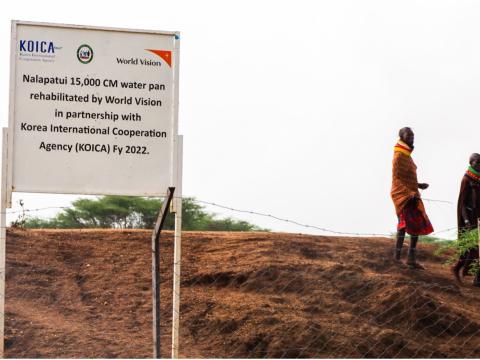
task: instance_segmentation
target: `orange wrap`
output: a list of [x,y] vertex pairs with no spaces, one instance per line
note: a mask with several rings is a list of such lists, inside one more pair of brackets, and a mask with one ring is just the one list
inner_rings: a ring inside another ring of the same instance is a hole
[[[405,206],[410,199],[414,197],[420,198],[420,194],[418,188],[418,183],[416,170],[417,168],[411,156],[395,150],[393,159],[391,195],[397,215],[400,215]],[[425,211],[423,204],[420,200],[418,203],[418,207],[423,213]]]

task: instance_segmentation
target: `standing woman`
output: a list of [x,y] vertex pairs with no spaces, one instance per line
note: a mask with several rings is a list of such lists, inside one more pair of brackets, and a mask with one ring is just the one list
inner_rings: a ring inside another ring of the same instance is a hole
[[427,189],[429,185],[425,183],[418,183],[416,170],[417,168],[411,156],[414,146],[414,134],[410,127],[405,127],[399,130],[399,140],[394,148],[391,195],[398,218],[397,235],[394,257],[395,261],[400,261],[403,244],[406,232],[410,235],[410,246],[408,251],[407,264],[411,269],[423,269],[423,266],[416,261],[416,247],[419,235],[427,235],[433,232],[433,228],[426,213],[419,191],[419,189]]
[[[480,154],[475,153],[470,156],[469,163],[470,165],[462,178],[457,208],[458,238],[460,239],[463,233],[477,228],[478,220],[480,217]],[[463,275],[468,275],[470,264],[479,257],[478,247],[468,250],[458,258],[459,259],[452,269],[456,279],[460,281],[459,271],[463,268]],[[478,272],[474,280],[474,285],[480,286],[480,278]]]

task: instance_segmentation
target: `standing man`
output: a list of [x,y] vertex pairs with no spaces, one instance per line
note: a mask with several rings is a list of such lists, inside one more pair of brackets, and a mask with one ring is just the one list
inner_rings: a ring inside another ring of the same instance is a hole
[[[480,154],[475,153],[470,156],[469,163],[470,165],[462,179],[457,208],[458,238],[460,238],[464,232],[470,231],[476,229],[480,215]],[[463,274],[467,275],[472,262],[479,257],[478,247],[467,251],[459,257],[457,263],[453,266],[452,270],[457,280],[460,280],[459,273],[463,267]],[[474,285],[480,286],[480,278],[478,272],[474,280]]]
[[399,130],[399,140],[394,148],[391,195],[398,218],[397,235],[394,259],[400,262],[402,248],[406,233],[410,234],[410,245],[407,260],[407,265],[413,269],[423,269],[423,266],[416,261],[416,247],[419,235],[427,235],[433,232],[433,228],[426,213],[419,191],[419,189],[427,189],[429,185],[425,183],[418,183],[416,170],[417,168],[411,156],[414,146],[414,133],[409,127],[405,127]]

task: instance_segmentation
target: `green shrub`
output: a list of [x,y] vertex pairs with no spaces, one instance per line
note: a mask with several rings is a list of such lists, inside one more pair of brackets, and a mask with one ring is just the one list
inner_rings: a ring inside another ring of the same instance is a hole
[[[435,255],[442,255],[452,249],[452,255],[446,260],[445,264],[448,265],[453,263],[457,261],[460,256],[464,254],[468,251],[477,247],[478,245],[478,230],[470,230],[462,233],[458,240],[451,241],[444,243],[436,250]],[[473,262],[470,267],[469,273],[474,274],[479,270],[479,266],[478,262]]]

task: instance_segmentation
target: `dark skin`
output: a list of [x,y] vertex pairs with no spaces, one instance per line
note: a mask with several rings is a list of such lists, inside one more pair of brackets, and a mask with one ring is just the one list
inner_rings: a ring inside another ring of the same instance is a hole
[[476,171],[480,172],[480,154],[472,154],[472,155],[470,158],[470,166],[476,170]]
[[[402,128],[399,132],[399,136],[402,141],[406,143],[409,147],[413,148],[414,146],[414,134],[410,127],[404,127],[406,128]],[[418,186],[419,189],[424,190],[428,188],[430,184],[424,183],[419,183]]]

